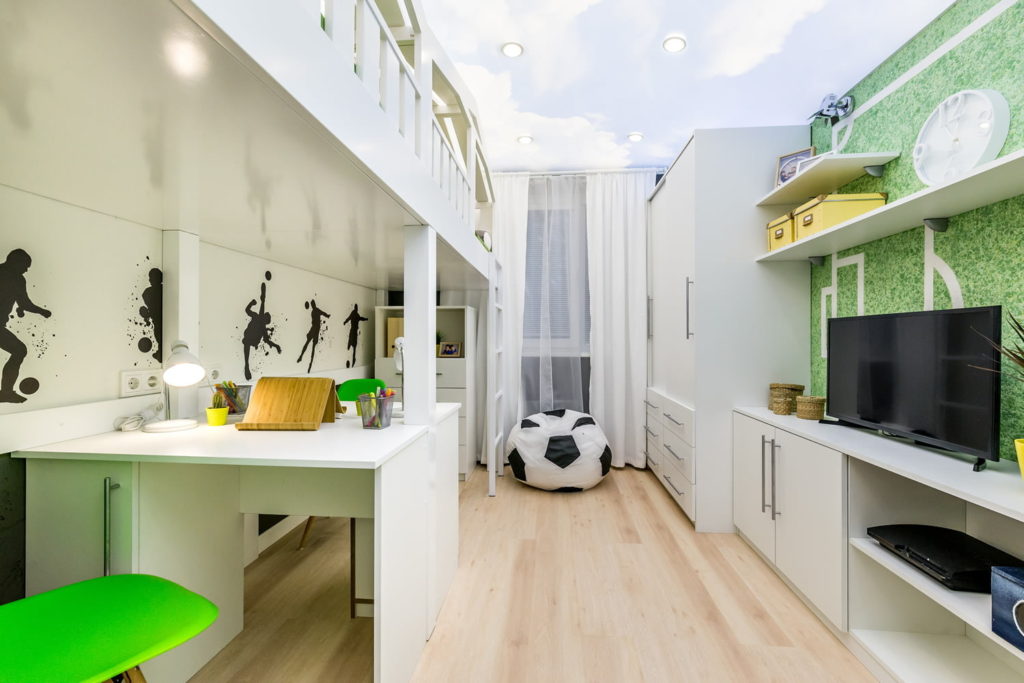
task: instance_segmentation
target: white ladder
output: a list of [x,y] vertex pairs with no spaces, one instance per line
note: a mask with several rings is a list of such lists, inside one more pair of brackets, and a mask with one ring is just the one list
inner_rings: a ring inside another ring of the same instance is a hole
[[492,497],[496,495],[496,477],[504,474],[504,386],[504,293],[502,283],[502,265],[492,253],[491,258],[488,291],[487,352],[487,425],[485,433],[485,454],[488,471],[488,495]]

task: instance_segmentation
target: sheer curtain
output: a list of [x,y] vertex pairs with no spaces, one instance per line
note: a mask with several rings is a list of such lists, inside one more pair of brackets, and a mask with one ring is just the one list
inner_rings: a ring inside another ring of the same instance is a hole
[[583,358],[589,351],[589,307],[587,281],[587,213],[586,206],[587,178],[581,175],[535,176],[529,179],[529,204],[526,249],[526,267],[523,330],[522,397],[525,414],[563,408],[585,411]]
[[645,467],[643,427],[645,422],[644,402],[647,370],[646,305],[646,232],[647,198],[655,184],[656,173],[652,171],[627,171],[589,174],[587,178],[586,220],[590,278],[591,324],[590,347],[591,353],[590,410],[608,437],[613,456],[612,465]]
[[505,426],[506,437],[509,428],[523,417],[521,382],[522,333],[525,287],[529,176],[524,174],[493,174],[492,181],[495,197],[493,212],[494,253],[502,264],[502,277],[500,285],[504,302],[503,328],[496,344],[502,348],[502,370],[505,398],[503,402],[500,424]]

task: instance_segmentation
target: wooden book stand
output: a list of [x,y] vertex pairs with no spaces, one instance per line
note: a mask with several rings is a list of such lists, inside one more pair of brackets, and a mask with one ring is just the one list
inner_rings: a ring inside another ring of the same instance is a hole
[[253,390],[244,419],[235,425],[237,430],[270,431],[317,431],[322,422],[334,423],[338,404],[335,382],[329,378],[308,378],[265,377],[258,380]]

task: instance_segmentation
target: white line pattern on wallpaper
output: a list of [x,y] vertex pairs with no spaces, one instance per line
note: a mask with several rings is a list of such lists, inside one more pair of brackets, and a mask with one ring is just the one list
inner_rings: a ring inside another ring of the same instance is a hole
[[956,275],[950,266],[940,257],[935,253],[934,244],[935,232],[925,227],[924,232],[924,310],[929,311],[934,310],[934,273],[938,273],[946,286],[950,296],[952,308],[964,308],[964,301],[961,287]]
[[[820,323],[820,353],[822,358],[827,358],[827,319],[838,316],[838,270],[842,267],[855,266],[857,270],[857,315],[864,315],[865,267],[865,253],[859,253],[838,259],[837,253],[833,253],[831,258],[832,270],[832,281],[830,286],[821,288]],[[830,300],[830,306],[826,308],[826,300]]]

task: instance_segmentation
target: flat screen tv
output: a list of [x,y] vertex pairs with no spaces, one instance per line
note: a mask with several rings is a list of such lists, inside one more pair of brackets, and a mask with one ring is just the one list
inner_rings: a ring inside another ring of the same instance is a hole
[[1000,355],[991,344],[1001,342],[1001,307],[990,307],[838,318],[828,320],[828,414],[844,423],[874,429],[932,446],[991,460],[999,458],[1000,386]]

